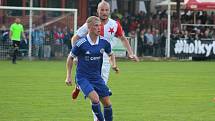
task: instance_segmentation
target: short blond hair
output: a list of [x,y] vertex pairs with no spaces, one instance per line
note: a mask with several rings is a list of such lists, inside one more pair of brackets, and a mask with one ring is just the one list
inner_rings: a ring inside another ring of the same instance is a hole
[[86,22],[88,27],[94,23],[99,22],[100,22],[100,19],[98,17],[94,16],[91,16],[87,18]]

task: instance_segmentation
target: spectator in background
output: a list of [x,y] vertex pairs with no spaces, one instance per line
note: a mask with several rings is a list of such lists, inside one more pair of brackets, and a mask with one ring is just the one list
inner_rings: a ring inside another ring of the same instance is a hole
[[181,38],[181,34],[179,29],[180,28],[176,27],[173,29],[173,33],[171,34],[171,38],[176,39],[176,40],[180,38]]
[[1,38],[3,45],[8,41],[9,37],[9,32],[4,25],[2,25],[1,30]]
[[[74,34],[74,28],[71,28],[69,33],[72,38]],[[73,49],[72,48],[72,44],[70,39],[70,45],[68,45],[69,50]]]
[[201,24],[206,24],[206,23],[208,19],[208,17],[207,12],[203,11],[200,11],[199,16],[200,21],[201,19]]
[[44,49],[44,57],[46,60],[50,59],[51,55],[51,47],[53,39],[53,36],[51,36],[51,32],[50,31],[46,31],[45,36]]
[[45,38],[45,33],[43,29],[44,28],[37,28],[33,31],[32,36],[33,44],[35,48],[35,56],[39,58],[39,59],[43,58],[44,46],[43,47]]
[[210,29],[206,29],[204,33],[204,38],[208,38],[206,39],[211,38],[212,38],[212,36],[210,32]]
[[57,32],[54,33],[54,38],[55,52],[55,57],[62,57],[63,55],[63,44],[64,34],[61,29],[62,28],[58,28]]
[[136,31],[139,26],[139,24],[137,20],[136,21],[135,17],[132,16],[131,18],[131,22],[129,26],[129,31]]
[[189,31],[187,30],[185,30],[184,37],[186,39],[190,39]]
[[51,41],[52,41],[51,48],[52,48],[51,51],[51,57],[54,57],[55,55],[55,50],[56,52],[55,48],[56,50],[55,44],[55,40],[54,35],[57,31],[57,27],[55,26],[54,25],[50,31],[50,37],[52,38]]
[[21,34],[22,36],[26,43],[27,41],[24,33],[24,29],[22,23],[21,25],[21,20],[18,18],[16,18],[14,23],[10,26],[10,32],[9,36],[13,43],[14,50],[13,52],[12,63],[15,64],[16,64],[16,60],[18,55],[19,48],[21,39]]
[[156,28],[155,33],[153,36],[154,41],[153,50],[153,56],[158,57],[160,54],[160,45],[161,37],[159,29],[157,29]]
[[196,40],[200,40],[201,38],[200,33],[201,35],[201,33],[200,29],[196,29],[195,35],[194,39]]
[[[28,43],[29,45],[28,41],[21,40],[20,43],[20,50],[19,50],[21,54],[21,56],[27,56],[28,54]],[[25,34],[26,38],[30,37],[29,36],[29,34],[27,31]],[[26,40],[28,40],[27,38]]]
[[120,22],[122,20],[123,16],[122,15],[118,10],[119,9],[114,9],[114,10],[111,15],[111,18],[115,20]]
[[137,47],[138,45],[137,51],[138,49],[137,53],[138,51],[138,56],[143,56],[144,52],[144,47],[145,43],[144,39],[145,29],[142,29],[138,35],[138,43]]
[[149,56],[149,55],[152,56],[153,47],[154,41],[153,35],[151,29],[147,29],[147,32],[145,34],[145,38],[144,38],[146,42],[146,55]]
[[139,23],[144,20],[145,16],[145,12],[141,11],[139,13],[138,12],[136,17]]
[[127,35],[128,37],[129,29],[129,23],[130,25],[128,18],[126,17],[124,17],[122,22],[122,26],[126,37]]
[[71,39],[72,35],[69,33],[71,32],[65,29],[64,32],[64,39],[63,37],[64,43],[66,47],[64,50],[65,50],[65,53],[67,53],[69,49],[70,51],[72,47],[71,46]]
[[160,46],[161,50],[160,48],[161,53],[161,57],[165,57],[165,52],[166,44],[167,36],[167,32],[166,28],[162,34],[161,35],[161,39]]

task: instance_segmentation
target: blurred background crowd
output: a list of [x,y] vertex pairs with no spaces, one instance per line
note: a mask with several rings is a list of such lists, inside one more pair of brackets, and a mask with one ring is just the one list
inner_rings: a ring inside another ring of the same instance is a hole
[[[165,57],[166,53],[167,27],[168,22],[167,7],[155,7],[153,11],[147,9],[152,9],[149,3],[153,1],[146,0],[144,5],[144,9],[136,10],[133,1],[126,0],[124,3],[127,3],[127,9],[130,9],[128,4],[132,3],[131,9],[134,10],[131,12],[126,10],[122,11],[112,6],[112,11],[110,17],[120,22],[124,30],[126,36],[130,38],[133,41],[137,41],[137,55],[140,57],[146,56],[159,57]],[[34,24],[31,39],[32,37],[32,54],[35,58],[44,59],[56,58],[65,57],[71,48],[71,44],[70,40],[74,33],[73,26],[68,26],[65,24],[61,25],[57,24],[51,24],[49,27],[39,26],[50,19],[43,13],[41,13],[41,18],[36,19],[41,23]],[[184,9],[180,11],[180,22],[178,19],[177,12],[175,11],[171,12],[171,41],[174,41],[178,39],[201,40],[207,39],[208,40],[214,40],[215,36],[214,26],[215,20],[215,13],[212,11],[192,11]],[[9,39],[9,24],[2,23],[0,30],[0,50],[5,50],[11,43]],[[20,51],[22,51],[21,55],[28,55],[28,44],[22,41]],[[89,0],[88,3],[92,8],[87,8],[91,13],[91,15],[95,14],[96,8],[93,7],[93,5],[97,6],[96,2],[92,0]],[[77,8],[80,12],[78,19],[79,24],[77,25],[81,26],[84,22],[81,15],[85,14],[81,8]],[[81,2],[70,1],[72,5],[72,7],[80,6]],[[48,0],[47,5],[52,5],[49,7],[56,7],[52,2]],[[56,12],[52,12],[52,17],[62,13]],[[29,35],[28,31],[25,31],[27,37]],[[123,1],[121,0],[116,1],[123,3]],[[13,12],[6,12],[12,15]],[[71,21],[71,19],[67,18],[67,21]],[[59,7],[68,7],[64,5]],[[140,5],[142,1],[139,1],[139,5]],[[23,12],[20,14],[23,15]]]

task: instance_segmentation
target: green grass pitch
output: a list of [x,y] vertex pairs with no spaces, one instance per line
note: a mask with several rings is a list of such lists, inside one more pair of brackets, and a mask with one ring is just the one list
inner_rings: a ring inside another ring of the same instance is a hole
[[[111,71],[110,80],[108,84],[114,94],[111,97],[113,107],[114,121],[215,121],[215,104],[212,100],[215,95],[215,62],[141,62],[139,63],[123,61],[118,63],[120,69],[120,73],[116,74]],[[14,65],[7,61],[0,61],[0,121],[93,121],[92,116],[91,108],[89,100],[85,100],[82,94],[80,95],[76,101],[72,101],[70,95],[74,85],[71,87],[67,87],[64,82],[66,72],[65,65],[65,61],[18,61],[18,64]]]

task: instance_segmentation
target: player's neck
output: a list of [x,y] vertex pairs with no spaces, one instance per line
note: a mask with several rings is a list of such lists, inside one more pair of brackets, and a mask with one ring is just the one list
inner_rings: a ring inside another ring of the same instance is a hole
[[101,20],[101,23],[104,25],[109,22],[107,21],[110,19],[105,19]]
[[96,43],[97,39],[98,36],[94,34],[90,33],[92,34],[89,34],[90,37],[93,43]]

